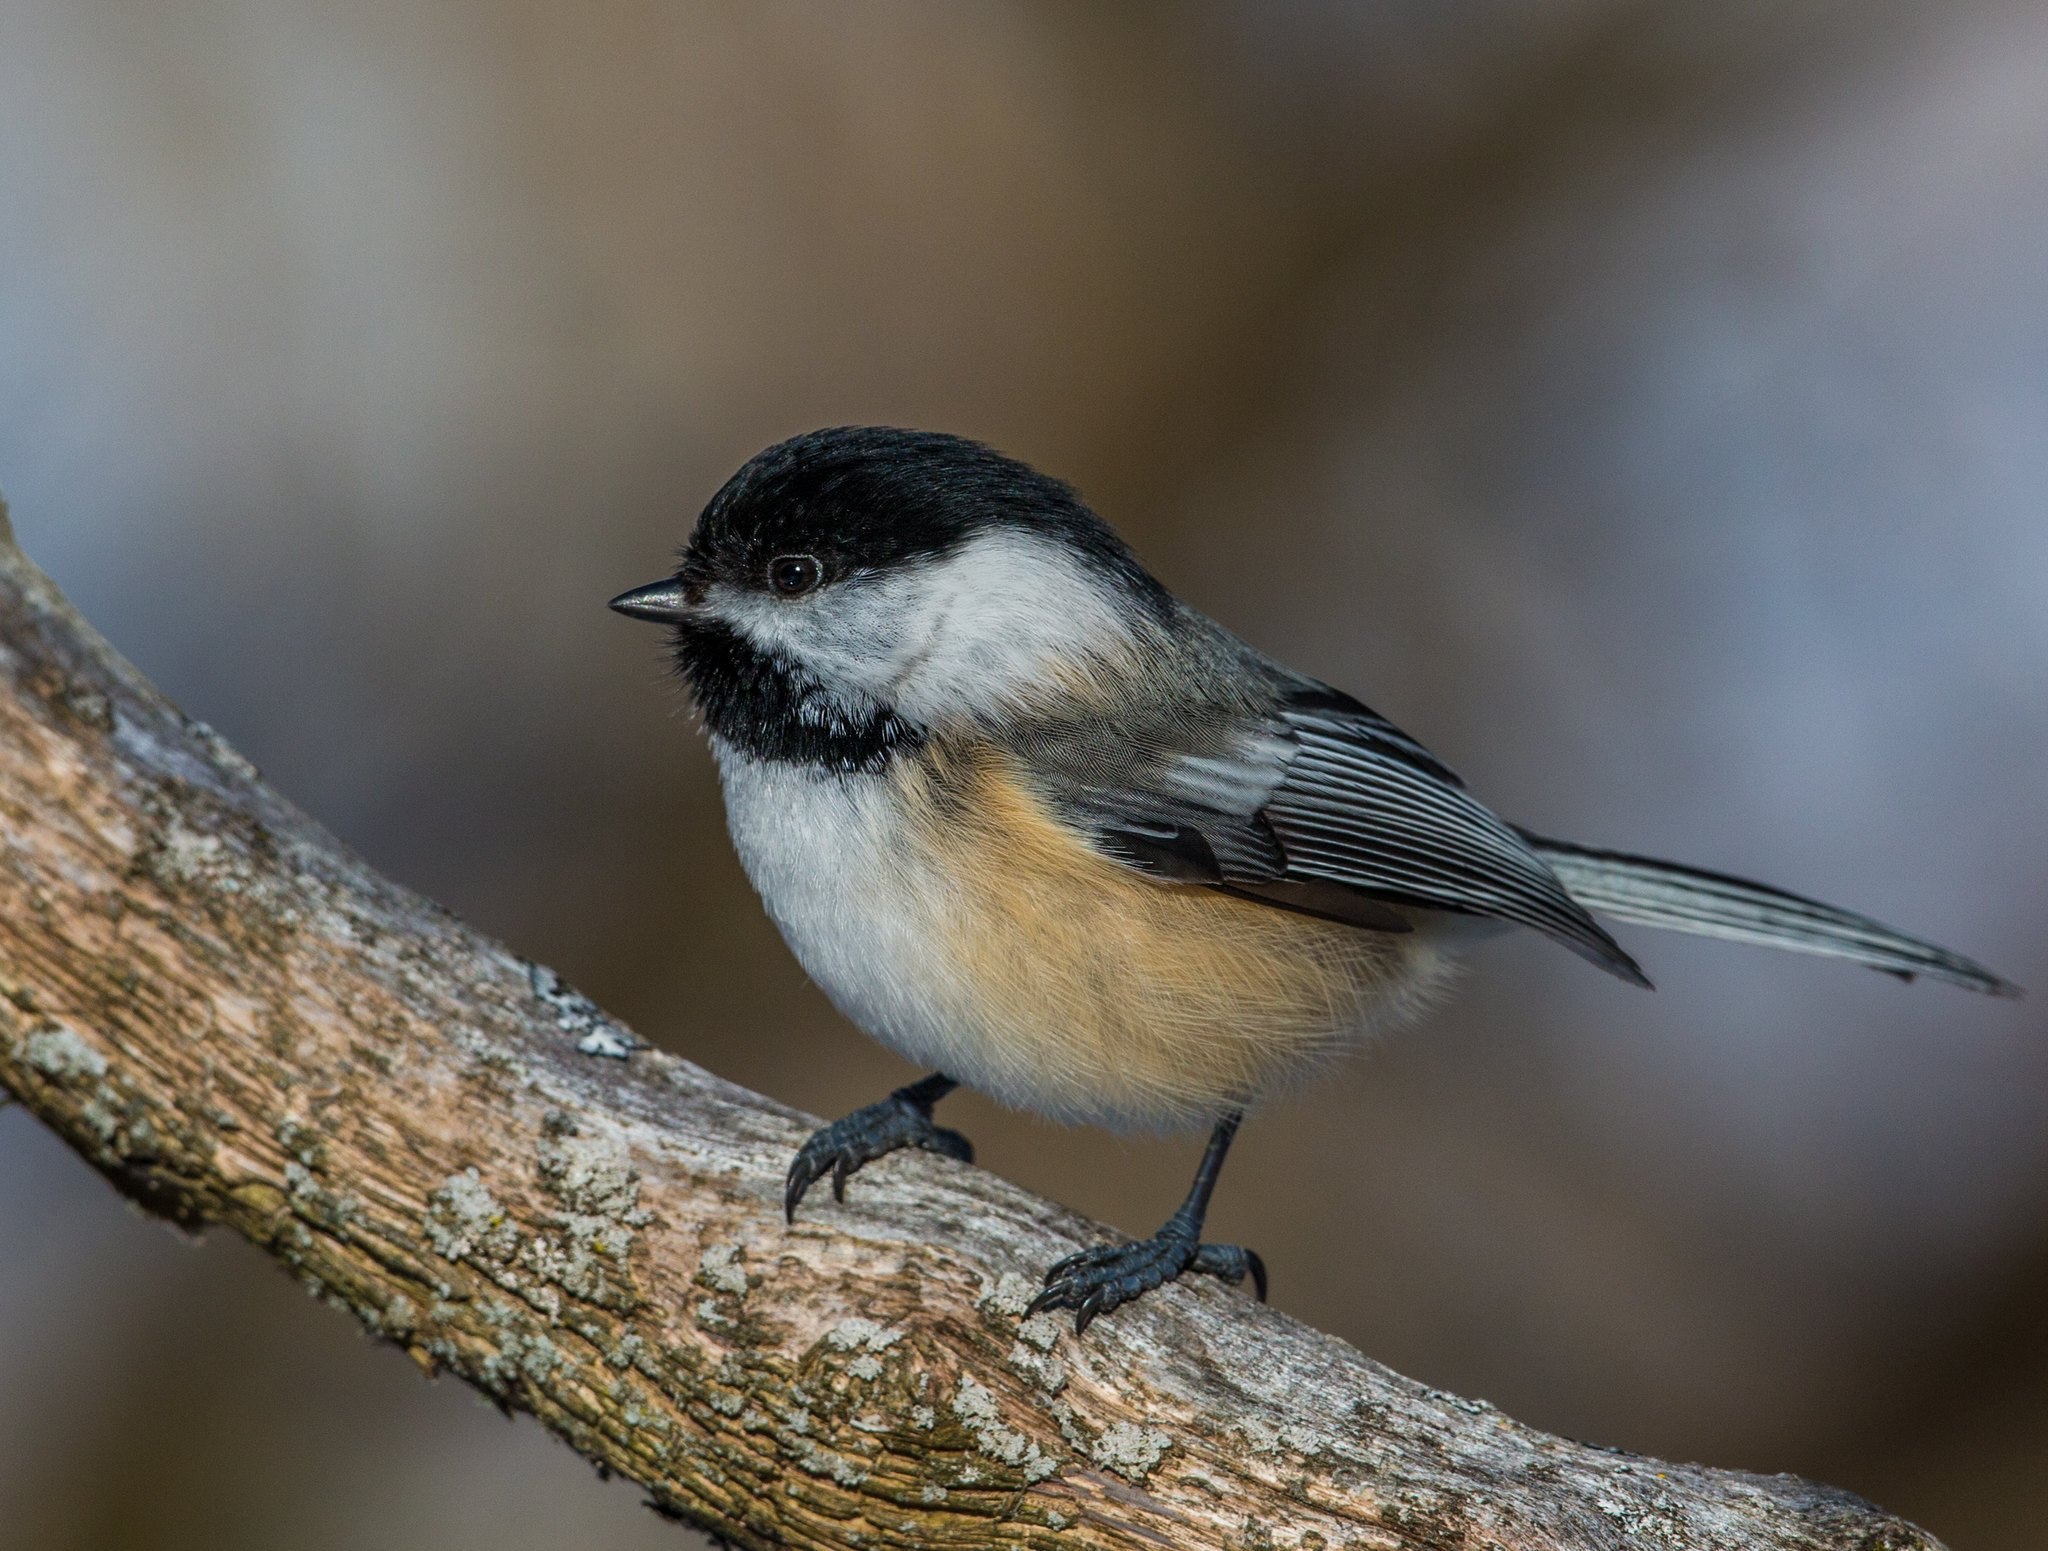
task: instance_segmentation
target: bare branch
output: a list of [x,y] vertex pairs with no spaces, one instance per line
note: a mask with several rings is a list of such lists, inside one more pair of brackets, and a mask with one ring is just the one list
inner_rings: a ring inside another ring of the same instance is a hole
[[0,520],[0,1081],[128,1195],[178,1222],[230,1226],[431,1372],[447,1371],[541,1420],[591,1461],[643,1484],[656,1505],[748,1546],[1397,1547],[1934,1548],[1930,1537],[1846,1494],[1803,1482],[1665,1464],[1557,1439],[1389,1372],[1338,1342],[1208,1284],[1174,1288],[1097,1324],[1082,1344],[1049,1317],[1017,1323],[1032,1272],[1100,1231],[988,1174],[916,1153],[868,1173],[848,1206],[784,1229],[777,1187],[805,1120],[678,1059],[635,1047],[632,1037],[557,979],[376,874],[273,792],[208,729],[184,719],[108,648],[7,538]]

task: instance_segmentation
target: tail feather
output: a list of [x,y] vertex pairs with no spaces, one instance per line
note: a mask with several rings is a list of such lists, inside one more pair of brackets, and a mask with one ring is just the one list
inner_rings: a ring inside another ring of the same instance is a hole
[[1548,839],[1523,831],[1523,838],[1544,858],[1573,898],[1590,910],[1624,921],[1849,960],[1909,980],[1922,975],[1995,995],[2018,997],[2020,989],[1964,956],[1897,931],[1867,917],[1760,884],[1696,868]]

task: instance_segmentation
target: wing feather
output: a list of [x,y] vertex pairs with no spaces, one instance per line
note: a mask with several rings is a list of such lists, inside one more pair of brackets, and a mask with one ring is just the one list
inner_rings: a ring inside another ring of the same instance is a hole
[[1261,810],[1286,855],[1288,875],[1339,883],[1400,903],[1511,921],[1538,929],[1625,980],[1648,985],[1639,967],[1570,895],[1547,864],[1518,833],[1467,793],[1434,757],[1417,757],[1412,739],[1389,735],[1385,719],[1321,695],[1295,698],[1279,713],[1298,750]]
[[1150,728],[1142,746],[1111,746],[1109,730],[1066,727],[1030,738],[1039,769],[1052,771],[1056,801],[1105,854],[1169,882],[1205,883],[1273,904],[1380,930],[1406,930],[1402,906],[1498,918],[1541,930],[1624,980],[1648,985],[1636,964],[1571,896],[1523,837],[1467,793],[1455,775],[1417,742],[1356,700],[1310,681],[1294,680],[1262,712],[1239,712],[1218,737],[1218,718]]

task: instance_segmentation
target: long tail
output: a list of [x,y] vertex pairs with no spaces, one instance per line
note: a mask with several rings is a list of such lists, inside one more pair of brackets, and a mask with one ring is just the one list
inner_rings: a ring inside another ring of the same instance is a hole
[[1523,837],[1548,863],[1572,897],[1588,909],[1623,921],[1849,960],[1909,980],[1921,975],[1999,996],[2018,997],[2021,989],[1967,958],[1854,913],[1753,882],[1668,862],[1584,847],[1523,832]]

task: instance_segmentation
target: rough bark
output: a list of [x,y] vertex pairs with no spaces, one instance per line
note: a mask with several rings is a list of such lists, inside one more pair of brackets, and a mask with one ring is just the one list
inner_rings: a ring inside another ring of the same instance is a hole
[[0,521],[0,1081],[130,1197],[182,1224],[232,1227],[383,1339],[540,1419],[592,1462],[643,1484],[655,1505],[748,1547],[1432,1547],[1935,1548],[1926,1534],[1848,1494],[1802,1481],[1665,1464],[1540,1434],[1495,1410],[1403,1379],[1335,1340],[1212,1284],[1176,1287],[1097,1323],[1081,1343],[1055,1319],[1017,1320],[1035,1269],[1104,1232],[983,1172],[915,1153],[870,1170],[848,1204],[783,1227],[777,1198],[783,1168],[811,1121],[638,1042],[558,979],[376,874],[276,794],[210,730],[181,716],[99,638],[14,546]]

